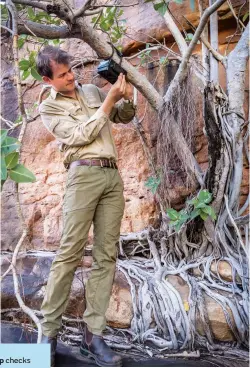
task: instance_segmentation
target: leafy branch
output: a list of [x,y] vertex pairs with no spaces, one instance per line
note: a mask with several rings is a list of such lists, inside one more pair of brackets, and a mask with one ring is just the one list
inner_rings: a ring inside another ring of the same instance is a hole
[[192,220],[197,217],[200,216],[201,219],[205,221],[209,216],[214,220],[216,220],[216,215],[214,210],[209,204],[212,200],[212,195],[209,191],[205,190],[201,190],[198,195],[198,196],[190,200],[186,201],[187,206],[180,211],[178,211],[172,208],[167,208],[166,212],[170,220],[170,225],[178,232],[182,226],[184,224],[188,221]]
[[35,182],[36,178],[33,173],[29,170],[23,165],[19,163],[19,152],[16,151],[20,148],[20,142],[15,138],[11,137],[7,135],[8,131],[9,130],[3,129],[0,136],[1,146],[1,189],[8,177],[15,182],[18,183]]

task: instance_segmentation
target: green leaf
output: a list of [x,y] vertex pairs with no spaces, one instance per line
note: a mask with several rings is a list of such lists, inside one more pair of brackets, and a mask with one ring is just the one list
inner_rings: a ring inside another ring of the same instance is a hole
[[194,207],[198,209],[203,209],[207,207],[208,206],[204,203],[197,203],[199,204]]
[[154,4],[154,9],[158,12],[163,16],[164,16],[164,15],[167,10],[167,6],[164,2],[160,2],[162,3]]
[[166,210],[166,212],[170,219],[174,221],[179,220],[179,212],[174,209],[170,208]]
[[1,150],[7,155],[12,152],[19,148],[20,144],[20,143],[16,138],[10,137],[7,136],[5,140],[4,141],[1,146]]
[[13,152],[9,154],[5,157],[5,161],[7,169],[13,169],[18,163],[19,153],[17,152]]
[[21,60],[19,63],[19,68],[22,70],[28,70],[30,66],[30,62],[27,60]]
[[200,217],[205,221],[209,215],[206,213],[202,211],[200,213]]
[[18,47],[20,50],[23,46],[25,42],[25,39],[21,38],[19,38],[18,41]]
[[189,219],[189,215],[188,214],[181,211],[179,214],[179,217],[180,221],[184,222],[183,223],[187,221]]
[[159,58],[161,59],[159,61],[161,65],[167,65],[168,63],[168,58],[163,56]]
[[161,181],[161,178],[159,177],[149,177],[147,181],[145,182],[145,186],[149,188],[152,192],[154,194],[155,194],[159,185]]
[[25,70],[24,72],[23,70],[22,79],[23,80],[27,79],[27,78],[30,74],[30,70]]
[[6,138],[8,133],[8,130],[4,129],[1,129],[0,136],[0,140],[1,146],[2,144]]
[[15,168],[9,171],[9,175],[12,180],[18,183],[35,182],[36,180],[36,178],[32,172],[26,168],[21,164],[17,164]]
[[40,76],[35,68],[31,68],[31,74],[33,77],[34,78],[39,81],[42,81],[42,77]]
[[192,40],[194,35],[191,33],[187,33],[186,37],[185,38],[186,41],[191,41]]
[[28,14],[28,18],[31,20],[33,20],[36,15],[34,11],[31,7],[28,7],[27,10]]
[[199,203],[198,199],[196,198],[191,199],[193,200],[187,200],[187,202],[185,203],[193,205],[196,207]]
[[244,23],[249,16],[249,12],[246,12],[243,17],[243,21]]
[[190,214],[190,219],[192,220],[198,216],[199,216],[201,211],[198,209],[194,209]]
[[4,180],[4,182],[7,178],[7,170],[5,162],[5,158],[3,154],[1,156],[1,180]]
[[206,208],[203,208],[202,211],[203,212],[207,213],[210,217],[211,215],[211,217],[214,221],[216,219],[216,215],[214,209],[210,206],[206,206]]
[[105,31],[107,31],[111,28],[110,27],[106,22],[101,22],[100,25],[101,29]]
[[145,0],[144,3],[154,2],[153,1],[155,0]]
[[37,53],[35,51],[31,51],[29,55],[29,60],[30,66],[34,66],[35,64],[35,60]]
[[200,192],[198,196],[198,199],[199,201],[207,204],[211,202],[212,198],[212,194],[208,191],[207,190],[204,190],[200,191]]

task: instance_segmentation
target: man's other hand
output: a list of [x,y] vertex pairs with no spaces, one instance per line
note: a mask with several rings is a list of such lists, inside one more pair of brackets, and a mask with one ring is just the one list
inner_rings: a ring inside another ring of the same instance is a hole
[[130,99],[132,98],[132,87],[130,83],[126,82],[125,75],[121,73],[118,78],[114,85],[111,88],[107,96],[107,98],[111,100],[114,103],[118,102],[121,98]]

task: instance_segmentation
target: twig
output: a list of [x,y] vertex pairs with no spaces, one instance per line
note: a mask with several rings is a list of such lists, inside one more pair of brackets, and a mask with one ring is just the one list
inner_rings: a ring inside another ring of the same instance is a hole
[[[15,295],[20,306],[32,319],[36,325],[38,329],[38,337],[37,342],[41,343],[42,331],[41,325],[39,320],[32,311],[32,310],[25,305],[20,295],[19,288],[18,280],[15,267],[18,253],[24,241],[28,234],[28,229],[25,222],[22,212],[19,199],[18,186],[17,182],[15,185],[16,205],[19,218],[21,222],[23,228],[23,232],[21,237],[17,245],[13,254],[11,265],[13,276]],[[27,124],[27,117],[26,115],[22,97],[22,92],[20,74],[19,66],[18,49],[18,34],[17,11],[14,4],[13,4],[12,0],[7,0],[6,4],[12,18],[13,40],[13,49],[15,68],[15,75],[17,87],[18,99],[18,103],[22,118],[23,124],[19,136],[19,141],[22,142],[25,131]]]
[[217,0],[215,3],[205,10],[200,20],[200,22],[193,37],[187,50],[183,58],[183,64],[187,62],[191,55],[198,41],[203,30],[206,25],[209,18],[211,14],[212,14],[227,0]]
[[0,119],[4,121],[10,128],[14,128],[15,126],[15,124],[14,123],[10,121],[5,119],[5,118],[2,117],[2,115],[0,115]]
[[91,8],[106,7],[108,8],[113,7],[118,8],[122,7],[122,8],[126,7],[130,7],[134,6],[139,5],[139,2],[131,4],[124,5],[126,4],[122,5],[117,5],[119,4],[115,5],[117,4],[110,5],[104,4],[106,5],[101,5],[91,6]]
[[13,35],[14,35],[14,32],[9,28],[1,24],[1,28],[5,29],[6,30]]
[[[205,38],[201,33],[200,39],[208,49],[218,61],[222,62],[223,66],[225,67],[224,63],[225,57],[224,57],[216,50],[212,47],[207,38]],[[194,31],[196,31],[196,29],[190,21],[184,16],[183,16],[188,24],[191,26]]]
[[242,21],[237,16],[232,5],[231,1],[229,0],[227,0],[227,2],[231,11],[237,22],[237,26],[239,22],[243,29],[244,29],[246,28]]

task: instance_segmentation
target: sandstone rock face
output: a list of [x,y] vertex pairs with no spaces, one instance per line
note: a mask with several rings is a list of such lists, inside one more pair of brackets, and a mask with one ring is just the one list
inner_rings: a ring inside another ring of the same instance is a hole
[[[25,244],[26,249],[41,249],[54,250],[58,248],[62,229],[62,217],[61,210],[67,173],[63,167],[61,155],[57,148],[57,143],[39,119],[28,125],[24,140],[22,154],[22,162],[37,176],[37,183],[20,185],[20,196],[23,212],[30,231],[29,243]],[[138,231],[157,221],[158,212],[155,200],[150,190],[145,187],[145,182],[151,174],[141,142],[132,123],[125,125],[114,125],[113,132],[118,151],[118,165],[124,182],[126,206],[121,229],[122,233]],[[123,46],[126,55],[130,54],[145,42],[152,41],[152,36],[159,40],[165,37],[168,46],[172,46],[172,41],[169,31],[162,18],[152,7],[152,3],[140,4],[141,5],[125,9],[125,16],[128,20],[128,34],[132,33],[136,41],[132,41],[129,37],[124,37]],[[15,207],[15,202],[11,193],[12,183],[5,183],[3,192],[2,217],[2,249],[13,249],[17,243],[21,230]],[[13,71],[10,63],[5,62],[2,77],[2,96],[3,116],[8,119],[13,120],[17,118],[17,102],[13,80]],[[159,130],[157,114],[147,105],[144,98],[139,94],[138,99],[138,118],[145,116],[142,123],[149,148],[154,158],[156,154],[155,149],[157,137]],[[171,61],[168,65],[160,68],[152,63],[148,69],[138,68],[149,80],[161,94],[165,92],[177,69],[176,61]],[[203,122],[201,117],[195,133],[196,146],[194,153],[203,171],[207,168],[207,140],[203,133]],[[76,39],[66,40],[62,47],[67,50],[80,62],[83,57],[97,57],[86,43]],[[79,81],[83,83],[95,83],[107,91],[110,87],[104,80],[97,77],[93,78],[96,74],[96,62],[85,67],[75,69]],[[183,14],[195,25],[199,18],[197,4],[193,12],[188,1],[176,5],[173,1],[170,6],[183,26],[187,28],[187,24],[183,20]],[[177,178],[175,183],[169,190],[172,206],[179,210],[191,189],[187,190]],[[36,84],[33,88],[27,90],[24,95],[26,108],[31,110],[33,115],[37,114],[34,104],[37,99],[42,86]],[[219,50],[223,54],[227,48],[228,36],[233,33],[232,24],[223,22],[221,26],[219,39],[220,43]],[[245,157],[240,204],[243,205],[248,196],[249,168]],[[228,17],[228,6],[226,2],[220,9],[219,16],[221,20]],[[220,69],[221,84],[225,87],[225,78],[223,68]],[[241,6],[244,2],[240,0],[234,0],[233,5]],[[76,0],[75,4],[78,8],[83,4],[83,0]],[[133,65],[138,64],[138,59],[130,59]],[[200,56],[200,44],[194,51]],[[4,53],[9,52],[7,43],[3,49]],[[25,87],[30,87],[30,81],[24,81]],[[130,0],[125,0],[123,4],[129,4]],[[159,56],[163,55],[161,51]]]

